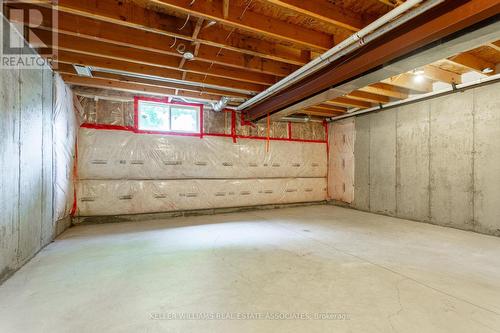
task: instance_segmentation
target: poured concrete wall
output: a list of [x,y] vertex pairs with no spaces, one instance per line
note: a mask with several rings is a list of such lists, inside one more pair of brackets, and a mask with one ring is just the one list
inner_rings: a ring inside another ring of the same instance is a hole
[[[67,226],[68,217],[59,221],[54,215],[54,202],[53,198],[55,177],[54,146],[54,116],[55,110],[53,101],[54,83],[53,72],[49,69],[36,69],[2,68],[0,72],[0,239],[0,281],[27,261]],[[71,137],[63,137],[58,140],[64,140],[71,144]],[[71,127],[72,123],[67,123],[65,127]]]
[[500,95],[500,83],[486,86],[388,110],[356,117],[355,168],[355,195],[351,207],[362,210],[500,236]]

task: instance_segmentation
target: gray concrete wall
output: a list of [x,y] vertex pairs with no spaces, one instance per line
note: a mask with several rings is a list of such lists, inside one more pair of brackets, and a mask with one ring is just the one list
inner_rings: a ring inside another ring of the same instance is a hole
[[500,83],[486,86],[392,109],[356,117],[355,168],[355,196],[351,207],[361,210],[500,236],[500,93]]
[[53,72],[49,69],[37,69],[1,68],[0,73],[0,239],[0,282],[27,261],[55,237],[59,229],[53,213],[53,172],[54,168],[53,145],[53,115],[54,111],[53,94]]

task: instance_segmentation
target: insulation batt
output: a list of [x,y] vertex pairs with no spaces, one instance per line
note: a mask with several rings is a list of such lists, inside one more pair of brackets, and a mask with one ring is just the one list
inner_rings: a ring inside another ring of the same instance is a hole
[[208,136],[203,138],[133,133],[135,132],[81,128],[79,133],[78,148],[79,153],[78,168],[79,177],[77,195],[78,216],[135,214],[187,210],[318,201],[326,200],[326,180],[327,166],[326,145],[322,143],[272,141],[270,151],[266,153],[265,140],[239,139],[236,144],[229,138]]

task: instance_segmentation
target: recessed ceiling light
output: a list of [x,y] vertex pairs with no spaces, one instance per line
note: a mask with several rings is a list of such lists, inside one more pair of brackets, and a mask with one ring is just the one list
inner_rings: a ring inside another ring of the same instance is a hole
[[493,72],[495,70],[491,69],[493,68],[487,67],[483,69],[482,68],[482,73],[484,74],[488,74]]
[[414,72],[415,75],[422,75],[424,74],[424,70],[422,69],[416,69]]
[[425,81],[425,77],[423,75],[419,74],[418,74],[414,76],[414,81],[417,83],[421,83]]
[[187,52],[183,53],[183,58],[187,60],[193,60],[194,58],[194,54],[190,52]]

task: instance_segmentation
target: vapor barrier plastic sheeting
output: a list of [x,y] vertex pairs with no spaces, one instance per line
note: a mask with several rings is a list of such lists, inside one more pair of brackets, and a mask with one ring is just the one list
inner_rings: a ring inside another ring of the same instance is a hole
[[134,214],[229,207],[321,201],[326,199],[326,178],[282,178],[280,179],[235,179],[219,180],[197,179],[175,180],[128,180],[124,181],[116,180],[90,180],[80,181],[78,185],[78,216],[92,216]]
[[354,200],[354,153],[355,131],[355,126],[354,119],[349,119],[338,122],[334,122],[331,126],[330,134],[331,138],[330,140],[331,146],[329,172],[329,192],[333,199],[345,202],[350,203]]
[[57,221],[69,215],[73,205],[74,188],[73,179],[73,172],[75,149],[75,142],[77,134],[78,122],[73,106],[73,95],[71,89],[66,85],[57,73],[54,78],[55,86],[55,92],[53,122],[54,176],[54,216]]
[[322,143],[271,141],[270,151],[266,152],[266,140],[240,139],[234,144],[231,138],[205,136],[204,138],[177,136],[144,134],[122,131],[104,130],[81,128],[79,134],[79,161],[79,179],[137,179],[141,180],[151,179],[220,178],[265,178],[326,177],[327,171],[326,145]]

